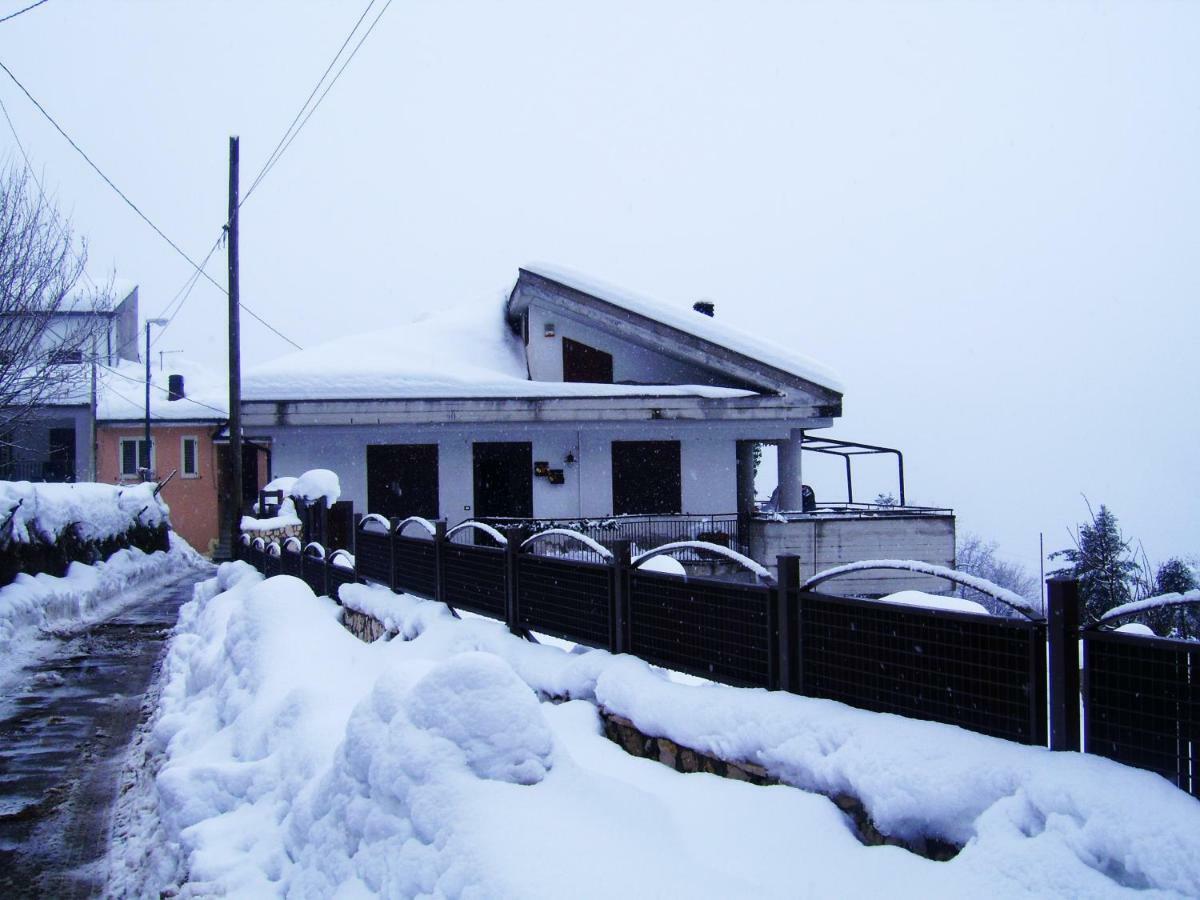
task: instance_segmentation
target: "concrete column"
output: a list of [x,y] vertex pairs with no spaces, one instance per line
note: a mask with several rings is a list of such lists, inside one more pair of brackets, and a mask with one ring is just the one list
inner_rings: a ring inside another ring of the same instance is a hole
[[742,513],[753,513],[755,496],[754,479],[754,454],[755,442],[749,441],[736,441],[737,512]]
[[779,493],[778,498],[779,510],[799,511],[803,508],[802,487],[801,444],[803,436],[803,429],[791,429],[789,440],[781,442],[777,447]]

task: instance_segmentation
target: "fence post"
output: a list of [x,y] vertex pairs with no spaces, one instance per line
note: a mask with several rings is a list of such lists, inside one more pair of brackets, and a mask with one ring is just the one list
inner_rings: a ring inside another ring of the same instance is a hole
[[357,557],[357,538],[359,531],[359,527],[364,516],[364,514],[357,512],[352,512],[351,520],[352,518],[350,533],[350,544],[349,551]]
[[1049,704],[1050,750],[1080,751],[1080,703],[1079,636],[1080,606],[1077,581],[1066,578],[1052,578],[1047,580],[1047,628],[1049,667]]
[[389,538],[388,545],[389,562],[388,575],[388,587],[393,593],[397,593],[396,572],[396,559],[397,555],[396,546],[396,530],[401,520],[399,517],[388,517],[388,534]]
[[630,540],[620,539],[612,543],[612,584],[610,598],[610,650],[615,654],[628,653],[627,591],[628,593],[628,573],[631,557]]
[[434,522],[435,531],[433,536],[435,561],[435,598],[438,602],[445,603],[444,548],[446,541],[446,520],[439,519]]
[[524,635],[520,624],[519,601],[519,557],[524,536],[522,527],[510,525],[503,530],[507,541],[505,548],[505,622],[510,632],[517,635]]
[[776,630],[773,636],[772,647],[777,675],[776,689],[801,694],[800,675],[799,616],[800,556],[793,554],[784,554],[777,557],[777,582],[774,594],[774,613]]

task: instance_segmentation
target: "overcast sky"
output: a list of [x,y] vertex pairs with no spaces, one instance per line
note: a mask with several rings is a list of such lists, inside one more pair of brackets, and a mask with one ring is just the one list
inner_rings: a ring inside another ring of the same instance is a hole
[[[845,382],[845,415],[831,434],[904,449],[910,502],[955,507],[961,528],[1001,542],[1001,552],[1036,570],[1039,531],[1053,550],[1087,513],[1081,494],[1109,505],[1154,560],[1200,553],[1199,313],[1200,3],[1125,3],[419,2],[396,0],[312,120],[241,211],[243,301],[302,346],[451,303],[499,300],[523,263],[544,260],[673,304],[714,299],[718,317],[764,333],[831,366]],[[366,3],[51,1],[0,26],[0,58],[118,185],[193,258],[205,255],[225,220],[228,135],[241,135],[243,190],[257,172]],[[0,72],[0,94],[37,169],[90,245],[93,271],[139,282],[144,312],[158,315],[188,278],[189,267],[112,193]],[[225,364],[224,297],[202,282],[157,346]],[[243,317],[243,358],[248,365],[288,352],[288,345]],[[8,158],[19,159],[6,124],[0,123]],[[224,257],[216,256],[208,271],[224,284]],[[0,0],[0,16],[28,3]]]

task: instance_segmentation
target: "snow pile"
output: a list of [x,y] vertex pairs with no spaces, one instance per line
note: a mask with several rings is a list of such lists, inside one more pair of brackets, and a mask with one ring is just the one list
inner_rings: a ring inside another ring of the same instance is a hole
[[881,602],[920,607],[929,609],[990,615],[989,611],[983,605],[976,602],[957,597],[933,595],[915,590],[904,590],[880,598]]
[[[184,609],[166,661],[162,705],[153,733],[165,759],[158,777],[158,821],[122,850],[125,881],[134,895],[183,888],[186,895],[522,897],[882,895],[901,885],[912,894],[948,896],[1116,896],[1142,887],[1192,896],[1200,892],[1200,804],[1158,777],[1097,758],[1024,747],[947,726],[858,711],[832,702],[714,685],[680,686],[639,660],[596,651],[572,654],[522,641],[488,619],[457,620],[439,604],[365,585],[345,585],[339,595],[348,608],[384,615],[409,639],[361,644],[339,625],[339,608],[290,576],[263,580],[250,566],[227,563]],[[705,775],[687,775],[629,756],[602,736],[595,703],[632,720],[641,730],[723,758],[756,762],[799,788],[859,797],[880,829],[899,836],[940,836],[966,845],[950,863],[932,863],[897,848],[860,846],[837,807],[823,796],[789,787],[758,787]]]
[[207,562],[180,538],[172,532],[170,551],[147,554],[136,548],[118,550],[106,560],[90,565],[72,562],[63,578],[42,573],[35,576],[19,573],[11,584],[0,588],[0,682],[37,655],[40,636],[45,630],[75,628],[101,617],[120,605],[129,587],[145,580],[164,576],[177,577],[184,569],[206,566]]
[[341,496],[340,482],[336,473],[327,469],[313,469],[305,472],[293,482],[288,493],[290,497],[296,498],[308,503],[313,503],[323,498],[328,506],[332,506]]
[[9,518],[8,525],[0,530],[0,544],[10,540],[26,544],[41,539],[51,543],[73,526],[78,537],[85,541],[99,541],[119,536],[136,526],[157,527],[167,522],[169,508],[160,496],[154,494],[157,485],[153,483],[119,486],[94,483],[40,484],[0,481],[0,523]]
[[[298,479],[290,476],[281,476],[274,479],[262,488],[262,493],[282,492],[282,499],[275,516],[265,518],[243,515],[239,526],[242,531],[263,531],[280,529],[290,527],[298,527],[302,524],[298,516],[291,492]],[[261,513],[257,500],[253,505],[254,513]]]

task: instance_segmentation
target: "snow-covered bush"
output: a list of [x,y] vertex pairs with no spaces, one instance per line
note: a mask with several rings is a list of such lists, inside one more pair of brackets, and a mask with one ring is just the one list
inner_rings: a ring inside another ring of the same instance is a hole
[[64,575],[70,562],[92,563],[107,558],[120,549],[136,548],[148,553],[168,549],[169,509],[155,490],[153,483],[124,486],[89,483],[55,484],[35,484],[28,482],[0,482],[0,585],[10,583],[18,572]]

